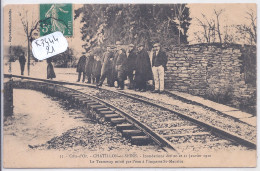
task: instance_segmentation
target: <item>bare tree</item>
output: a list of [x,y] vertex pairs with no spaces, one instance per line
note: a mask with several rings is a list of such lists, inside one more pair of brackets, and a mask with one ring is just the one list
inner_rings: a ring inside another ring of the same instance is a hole
[[202,16],[204,20],[204,21],[198,18],[196,18],[199,23],[199,27],[200,25],[203,29],[203,33],[202,31],[203,36],[208,44],[209,43],[215,42],[215,21],[212,19],[209,20],[203,13]]
[[25,34],[26,34],[28,49],[28,63],[27,61],[28,77],[30,74],[30,61],[31,49],[30,51],[32,41],[34,40],[33,35],[33,33],[38,32],[39,32],[39,27],[40,23],[42,23],[52,18],[53,19],[63,23],[68,29],[68,27],[64,21],[62,20],[51,17],[48,17],[42,20],[33,20],[32,18],[31,24],[29,24],[28,17],[28,11],[25,11],[25,16],[20,13],[19,14],[21,18],[20,17],[24,30]]
[[251,8],[250,10],[246,12],[247,16],[245,18],[251,23],[248,25],[244,24],[238,25],[236,27],[239,35],[240,33],[241,35],[241,37],[250,44],[252,45],[257,43],[257,30],[256,21],[257,17],[255,13]]
[[219,9],[221,10],[217,11],[214,9],[214,12],[216,16],[216,26],[217,24],[216,28],[217,26],[216,31],[218,34],[220,44],[221,43],[222,43],[221,33],[220,28],[220,24],[219,19],[220,15],[224,12],[224,9]]

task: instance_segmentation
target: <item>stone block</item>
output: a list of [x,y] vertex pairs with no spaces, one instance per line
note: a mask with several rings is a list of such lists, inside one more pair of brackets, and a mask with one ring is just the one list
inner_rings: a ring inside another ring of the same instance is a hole
[[185,74],[181,73],[177,75],[180,77],[190,77],[189,74]]

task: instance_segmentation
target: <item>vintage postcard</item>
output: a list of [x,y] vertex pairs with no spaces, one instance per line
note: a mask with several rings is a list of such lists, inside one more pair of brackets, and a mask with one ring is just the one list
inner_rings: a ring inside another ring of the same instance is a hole
[[256,167],[257,153],[256,75],[257,33],[257,4],[249,3],[215,3],[129,4],[63,4],[49,2],[49,4],[6,4],[3,9],[3,46],[4,54],[2,58],[4,94],[3,125],[3,168],[121,168],[144,167],[148,168],[209,167]]

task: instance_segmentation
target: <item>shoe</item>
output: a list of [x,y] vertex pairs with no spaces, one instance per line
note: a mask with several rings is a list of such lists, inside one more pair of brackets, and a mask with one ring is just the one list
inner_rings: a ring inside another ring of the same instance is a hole
[[78,82],[80,82],[80,80],[75,81]]
[[142,92],[146,92],[146,90],[144,89],[139,90]]
[[165,93],[164,90],[163,91],[159,91],[159,94],[164,94]]
[[153,90],[152,93],[159,93],[159,90]]

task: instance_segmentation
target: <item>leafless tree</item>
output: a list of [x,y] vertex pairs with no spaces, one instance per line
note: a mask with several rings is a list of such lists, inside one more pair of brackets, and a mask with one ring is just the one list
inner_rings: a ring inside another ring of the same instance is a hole
[[216,30],[214,30],[218,33],[219,41],[221,44],[222,42],[221,33],[220,28],[220,24],[219,19],[220,15],[224,12],[224,9],[221,9],[218,11],[214,9],[214,12],[216,16]]
[[203,36],[208,44],[209,43],[215,42],[215,21],[212,19],[208,19],[203,13],[202,16],[204,20],[202,20],[198,18],[196,18],[199,24],[199,27],[200,25],[203,29],[203,33],[202,31]]
[[26,34],[28,49],[28,54],[27,52],[28,58],[27,66],[28,72],[28,77],[30,74],[30,64],[31,48],[31,44],[34,39],[33,36],[33,34],[39,32],[39,27],[40,23],[45,22],[47,20],[51,19],[51,18],[59,21],[63,23],[67,27],[68,27],[65,22],[59,19],[54,18],[52,17],[48,17],[42,20],[31,20],[31,24],[29,24],[28,14],[28,10],[27,12],[26,10],[24,15],[20,12],[19,14],[21,18],[20,17],[24,30],[25,34]]
[[247,16],[245,18],[248,20],[250,24],[245,24],[237,25],[236,27],[239,35],[240,34],[243,40],[244,38],[246,42],[252,45],[257,43],[257,28],[256,21],[257,17],[255,13],[251,8],[250,10],[246,12]]

